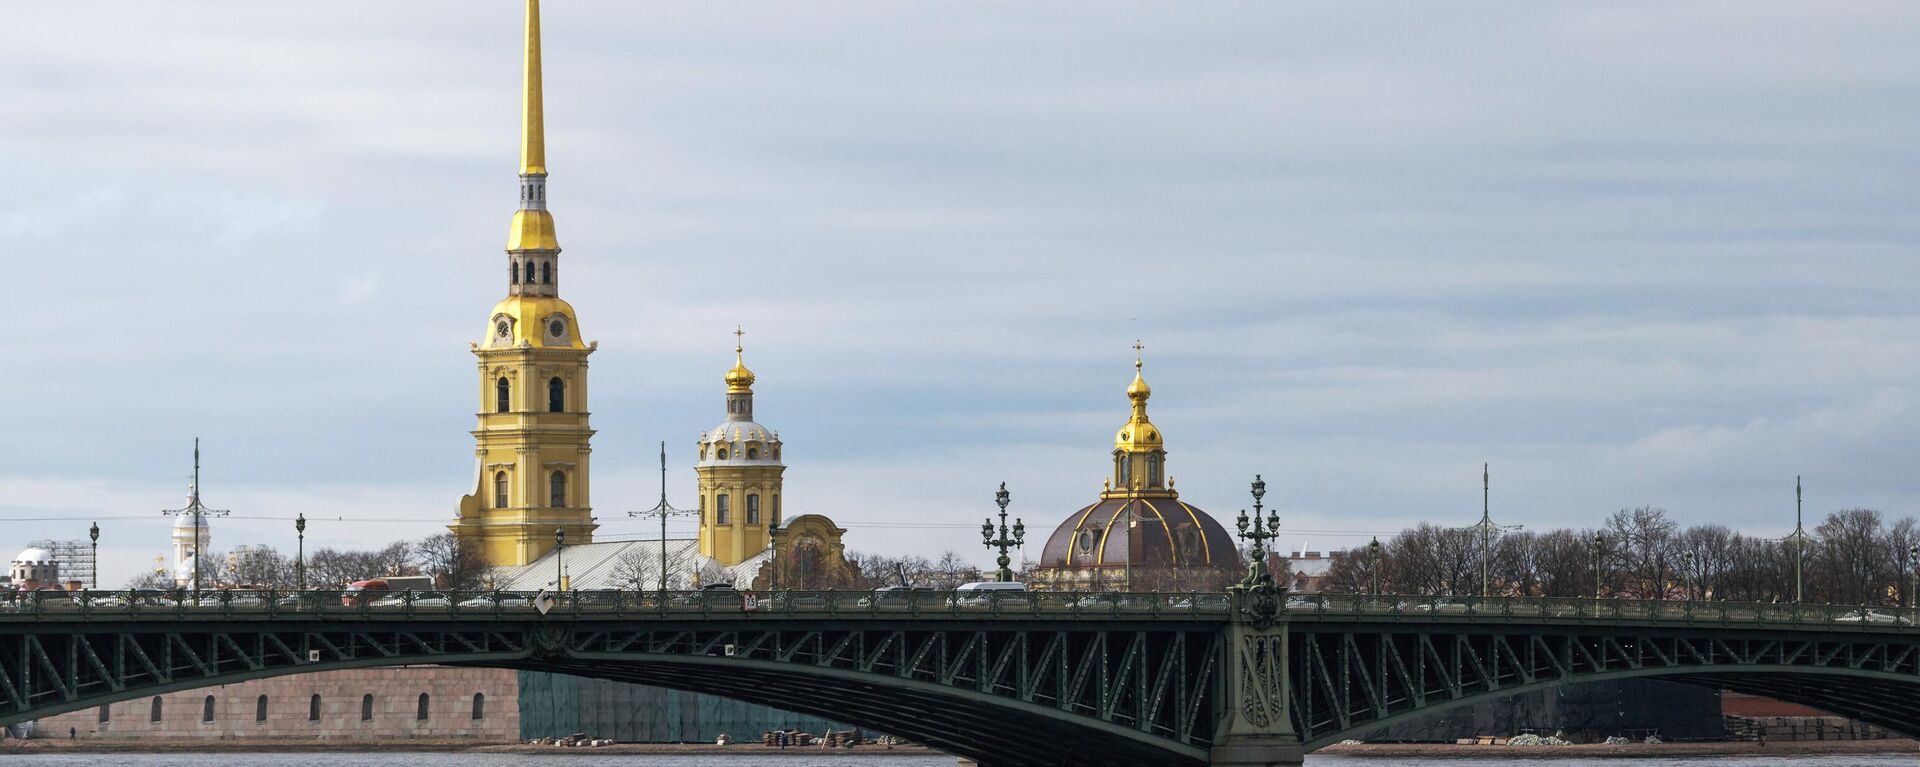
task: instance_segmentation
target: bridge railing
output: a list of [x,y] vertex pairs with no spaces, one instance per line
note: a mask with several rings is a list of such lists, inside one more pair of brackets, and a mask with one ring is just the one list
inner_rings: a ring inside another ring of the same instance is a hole
[[609,618],[679,617],[724,615],[820,617],[874,615],[905,617],[975,617],[1074,616],[1182,620],[1203,616],[1224,621],[1236,608],[1233,595],[1221,593],[1112,593],[908,590],[904,591],[785,591],[759,592],[712,589],[693,591],[580,590],[559,592],[461,591],[348,592],[340,590],[230,590],[204,590],[197,595],[157,590],[39,591],[0,596],[0,620],[47,618],[205,617],[268,618],[479,618],[551,615]]
[[1563,621],[1593,620],[1610,622],[1637,621],[1789,625],[1910,627],[1916,625],[1917,613],[1912,607],[1827,605],[1709,601],[1518,597],[1480,597],[1318,594],[1289,596],[1286,607],[1293,615],[1338,616],[1346,615],[1409,620],[1440,620],[1458,618],[1536,619]]
[[[866,615],[904,617],[1081,617],[1107,619],[1226,620],[1245,606],[1236,593],[1047,592],[894,590],[749,592],[720,589],[686,591],[587,590],[558,592],[446,591],[353,593],[339,590],[234,590],[202,591],[198,597],[176,592],[136,590],[40,591],[0,595],[0,621],[58,618],[192,617],[279,618],[489,618],[546,615],[610,618],[680,617],[721,615],[823,617]],[[1579,621],[1641,621],[1847,627],[1912,627],[1920,617],[1913,608],[1659,600],[1317,594],[1287,596],[1284,606],[1290,616],[1399,621],[1477,619]]]

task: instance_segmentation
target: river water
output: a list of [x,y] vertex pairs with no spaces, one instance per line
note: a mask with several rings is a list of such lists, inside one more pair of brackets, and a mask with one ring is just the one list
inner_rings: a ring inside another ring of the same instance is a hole
[[[336,752],[319,753],[9,754],[4,759],[5,767],[296,767],[953,767],[957,760],[943,756],[756,755],[720,756],[670,755],[598,755],[576,751],[563,754],[539,755],[472,753],[382,753]],[[1720,757],[1561,758],[1534,760],[1507,758],[1398,758],[1309,755],[1308,767],[1404,767],[1440,765],[1444,767],[1520,767],[1543,762],[1558,767],[1895,767],[1910,767],[1916,763],[1913,755],[1862,755],[1826,756],[1784,755],[1777,757],[1731,756]]]

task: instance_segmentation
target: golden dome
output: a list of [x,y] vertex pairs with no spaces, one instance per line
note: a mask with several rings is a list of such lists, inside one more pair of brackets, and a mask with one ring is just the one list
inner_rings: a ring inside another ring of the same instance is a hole
[[1132,413],[1127,423],[1118,430],[1115,441],[1115,449],[1127,452],[1144,452],[1158,450],[1163,447],[1162,435],[1148,418],[1146,407],[1152,389],[1144,380],[1142,370],[1143,362],[1137,355],[1135,364],[1136,376],[1127,389],[1127,395],[1132,404]]
[[751,387],[755,380],[755,374],[744,365],[742,356],[743,350],[739,337],[745,334],[738,326],[735,333],[736,337],[736,364],[726,373],[725,378],[729,393],[751,393]]
[[488,328],[481,348],[517,347],[523,344],[536,348],[586,349],[574,310],[568,302],[554,296],[512,295],[497,303],[490,315]]

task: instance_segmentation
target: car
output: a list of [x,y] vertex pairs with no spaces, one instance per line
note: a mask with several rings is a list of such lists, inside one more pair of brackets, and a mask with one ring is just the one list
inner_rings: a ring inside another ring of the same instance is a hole
[[470,609],[477,608],[524,609],[530,609],[534,607],[532,598],[525,594],[496,592],[463,600],[457,603],[457,607]]
[[1435,600],[1437,601],[1413,602],[1404,602],[1400,603],[1400,609],[1405,612],[1444,613],[1466,613],[1470,609],[1466,603],[1446,600]]
[[[1196,594],[1173,601],[1169,605],[1169,609],[1182,610],[1203,610],[1227,608],[1231,606],[1231,600],[1229,596],[1224,594]],[[1293,600],[1289,600],[1290,607]]]
[[777,592],[762,600],[771,609],[801,610],[814,609],[823,609],[829,606],[829,601],[827,595],[815,592]]
[[382,609],[400,608],[410,606],[416,608],[448,607],[452,604],[448,597],[437,592],[420,592],[404,591],[399,593],[373,601],[369,606],[373,608]]
[[1909,625],[1911,620],[1878,610],[1856,610],[1832,620],[1838,623],[1897,625]]
[[930,587],[912,586],[888,586],[875,589],[871,595],[860,598],[856,604],[861,607],[869,607],[903,609],[922,604],[932,605],[937,603],[925,595],[934,592]]
[[260,607],[266,605],[266,598],[258,592],[244,591],[221,591],[219,592],[203,592],[199,599],[192,602],[192,605],[200,607]]
[[961,584],[950,599],[949,604],[956,607],[971,608],[984,608],[996,605],[1026,607],[1029,603],[1026,584],[1018,582],[1007,582],[992,581]]

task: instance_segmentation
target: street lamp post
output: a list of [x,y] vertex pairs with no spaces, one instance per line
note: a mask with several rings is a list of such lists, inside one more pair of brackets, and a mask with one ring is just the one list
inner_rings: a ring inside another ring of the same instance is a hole
[[89,587],[93,589],[99,589],[98,574],[98,562],[97,553],[100,530],[96,522],[90,525],[89,533],[91,545]]
[[298,591],[306,591],[306,577],[304,561],[304,531],[306,527],[306,521],[302,512],[296,516],[295,525],[298,538],[296,564],[296,585]]
[[200,453],[198,438],[195,439],[193,478],[187,507],[176,510],[164,510],[163,514],[191,516],[193,536],[191,555],[193,559],[192,593],[194,602],[198,603],[201,587],[201,569],[200,562],[207,532],[204,519],[206,515],[225,516],[229,514],[228,510],[209,509],[203,505],[199,493]]
[[1685,569],[1685,592],[1687,601],[1694,601],[1694,594],[1696,555],[1693,550],[1685,550],[1682,555],[1683,562]]
[[768,566],[769,570],[768,583],[768,591],[778,590],[778,581],[777,538],[779,531],[779,524],[777,519],[770,522],[768,526],[769,539],[768,552]]
[[1604,558],[1604,551],[1605,539],[1603,534],[1596,533],[1593,540],[1594,556],[1594,597],[1597,601],[1602,598],[1603,591],[1602,578],[1602,565]]
[[1907,567],[1909,574],[1908,602],[1910,607],[1914,608],[1917,616],[1920,616],[1920,598],[1915,598],[1914,589],[1920,586],[1920,561],[1920,544],[1914,544],[1909,546],[1907,554]]
[[1020,519],[1016,518],[1013,526],[1009,528],[1006,521],[1010,495],[1003,481],[995,495],[995,501],[999,509],[998,538],[994,537],[996,530],[992,517],[983,522],[982,531],[985,547],[998,549],[997,563],[998,567],[994,578],[999,582],[1012,582],[1015,576],[1010,568],[1011,559],[1008,553],[1010,548],[1024,545],[1024,525]]
[[1792,536],[1795,544],[1795,560],[1794,567],[1795,589],[1794,604],[1802,603],[1804,597],[1803,580],[1804,546],[1806,535],[1803,525],[1803,498],[1801,478],[1796,475],[1796,528]]
[[1491,597],[1490,576],[1491,544],[1495,535],[1505,532],[1523,529],[1521,525],[1498,525],[1490,519],[1490,466],[1483,463],[1483,517],[1477,524],[1464,529],[1479,533],[1481,548],[1481,598]]
[[1368,545],[1369,559],[1369,570],[1371,582],[1370,594],[1377,597],[1380,593],[1379,580],[1379,556],[1381,549],[1381,544],[1375,536]]
[[1247,577],[1242,583],[1243,587],[1251,588],[1264,585],[1272,586],[1274,576],[1268,571],[1265,541],[1276,538],[1280,522],[1276,512],[1266,512],[1268,518],[1261,520],[1262,501],[1267,487],[1259,474],[1251,485],[1254,502],[1254,514],[1250,520],[1244,508],[1235,522],[1240,538],[1252,541]]
[[556,546],[556,591],[564,591],[565,587],[562,563],[563,559],[566,534],[563,528],[556,528],[554,535]]

